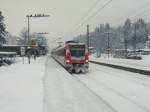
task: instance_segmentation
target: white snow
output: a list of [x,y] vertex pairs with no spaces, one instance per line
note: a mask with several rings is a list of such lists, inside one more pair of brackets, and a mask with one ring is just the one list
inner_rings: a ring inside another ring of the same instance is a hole
[[[17,63],[10,66],[6,66],[0,67],[0,112],[150,112],[150,77],[147,76],[107,67],[93,64],[90,64],[89,72],[86,74],[75,74],[71,75],[55,61],[50,57],[45,57],[37,58],[37,60],[31,59],[31,64],[27,64],[27,60],[25,57],[25,64],[22,64],[22,58],[17,59]],[[147,55],[147,60],[145,56],[145,58],[148,62],[149,58]],[[117,61],[120,63],[122,61]]]
[[84,75],[76,75],[75,77],[79,79],[81,81],[99,96],[103,98],[106,101],[114,108],[119,112],[150,112],[150,78],[149,76],[145,76],[138,74],[128,72],[111,68],[97,65],[93,64],[90,64],[90,71],[88,74]]
[[96,56],[92,55],[90,58],[91,61],[95,61],[100,62],[111,64],[123,66],[128,67],[140,69],[145,70],[149,70],[150,72],[150,55],[143,55],[142,58],[144,59],[140,60],[126,59],[113,58],[111,57],[109,58],[105,57],[97,58]]
[[46,67],[46,75],[44,80],[45,84],[44,83],[45,91],[44,100],[45,104],[44,108],[44,112],[113,112],[112,108],[100,99],[90,91],[82,84],[78,81],[71,75],[65,70],[57,63],[53,60],[49,58],[46,62],[47,62]]
[[25,64],[22,64],[22,59],[19,59],[19,61],[17,57],[17,63],[10,66],[4,66],[0,67],[0,112],[43,112],[43,107],[42,109],[43,103],[43,89],[42,80],[45,70],[45,65],[44,67],[45,62],[45,58],[37,58],[37,59],[35,62],[32,58],[30,66],[27,62],[27,60],[25,60]]

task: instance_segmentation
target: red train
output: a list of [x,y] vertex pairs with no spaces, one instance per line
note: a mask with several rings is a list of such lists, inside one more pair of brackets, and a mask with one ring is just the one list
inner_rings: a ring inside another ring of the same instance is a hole
[[54,58],[66,68],[69,72],[73,72],[78,73],[82,72],[84,73],[88,71],[89,65],[89,54],[87,46],[83,43],[74,42],[70,41],[72,42],[68,41],[70,42],[66,42],[65,46],[63,46],[53,49],[51,55],[52,53],[52,57]]

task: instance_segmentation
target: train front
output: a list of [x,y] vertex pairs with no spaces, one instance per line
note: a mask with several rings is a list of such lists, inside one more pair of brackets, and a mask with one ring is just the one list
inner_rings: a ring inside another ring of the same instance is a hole
[[73,72],[78,73],[83,72],[84,73],[88,71],[89,65],[89,55],[88,50],[85,44],[79,43],[69,43],[69,45],[68,43],[66,47],[65,60],[66,66],[70,72],[75,71]]

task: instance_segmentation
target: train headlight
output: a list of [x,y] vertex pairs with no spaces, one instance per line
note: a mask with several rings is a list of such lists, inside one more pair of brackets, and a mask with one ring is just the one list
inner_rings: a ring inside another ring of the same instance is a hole
[[88,61],[90,60],[85,60],[86,63],[90,62]]
[[67,63],[71,62],[69,61],[71,60],[66,60]]

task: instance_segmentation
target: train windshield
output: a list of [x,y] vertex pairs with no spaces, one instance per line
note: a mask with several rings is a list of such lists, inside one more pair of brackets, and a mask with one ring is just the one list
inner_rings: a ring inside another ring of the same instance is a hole
[[70,48],[71,56],[76,57],[80,57],[84,56],[85,52],[85,45],[70,45]]

